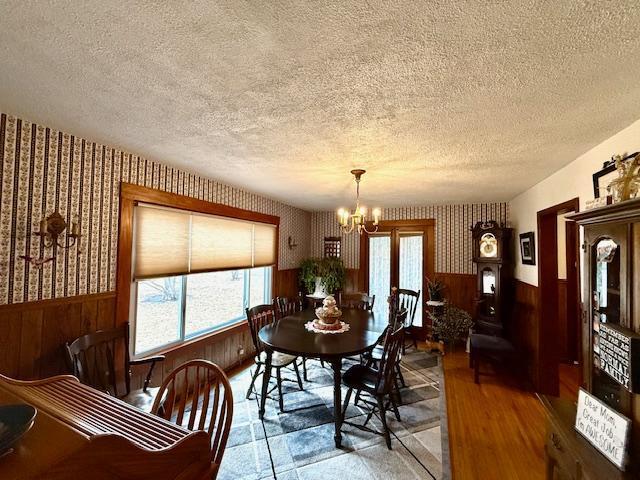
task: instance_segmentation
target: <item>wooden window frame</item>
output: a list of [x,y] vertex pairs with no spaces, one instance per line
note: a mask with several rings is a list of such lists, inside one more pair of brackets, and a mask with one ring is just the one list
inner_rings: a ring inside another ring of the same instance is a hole
[[[129,321],[131,300],[132,264],[134,208],[137,203],[142,203],[237,219],[271,224],[276,226],[276,260],[271,277],[271,290],[275,291],[276,274],[279,262],[279,239],[280,217],[238,208],[132,184],[121,181],[120,188],[119,221],[116,286],[116,325],[120,325]],[[168,346],[167,351],[174,351],[184,346],[207,340],[220,335],[228,335],[230,331],[236,331],[240,328],[246,328],[248,322],[244,321],[203,335],[178,344]]]

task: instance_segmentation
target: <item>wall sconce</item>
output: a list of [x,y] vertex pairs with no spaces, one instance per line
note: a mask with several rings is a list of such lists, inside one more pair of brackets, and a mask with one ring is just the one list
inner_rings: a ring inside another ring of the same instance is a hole
[[41,253],[44,248],[53,248],[54,252],[51,257],[45,258],[41,255],[41,258],[35,258],[25,255],[19,256],[32,265],[37,268],[42,268],[45,263],[52,261],[55,257],[55,251],[57,248],[68,249],[79,243],[81,236],[77,218],[72,222],[70,230],[64,237],[62,235],[69,225],[57,211],[46,217],[39,222],[39,231],[33,232],[33,235],[40,237],[41,241]]
[[296,242],[295,244],[291,236],[289,236],[288,239],[288,246],[290,250],[291,250],[295,249],[298,245]]

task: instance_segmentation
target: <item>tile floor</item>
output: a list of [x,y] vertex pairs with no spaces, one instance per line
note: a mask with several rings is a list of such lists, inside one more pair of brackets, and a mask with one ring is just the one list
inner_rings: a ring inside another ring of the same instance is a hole
[[[413,351],[403,358],[403,373],[408,387],[402,390],[402,404],[399,408],[402,421],[398,422],[391,412],[386,417],[392,432],[392,451],[388,450],[382,436],[362,431],[349,425],[343,425],[343,448],[335,448],[334,441],[332,372],[315,361],[307,361],[309,382],[304,382],[304,390],[300,391],[294,382],[284,382],[285,412],[279,412],[276,399],[268,399],[264,421],[258,419],[258,402],[255,395],[245,399],[251,376],[248,369],[231,379],[235,401],[233,424],[228,444],[218,477],[223,480],[276,479],[291,480],[368,479],[447,479],[447,456],[443,455],[442,438],[446,438],[446,432],[441,431],[442,371],[439,357],[425,352]],[[349,422],[362,424],[368,407],[362,405],[355,407],[352,402],[345,415]],[[374,427],[380,431],[380,419],[374,416],[372,420]],[[286,372],[286,378],[295,378],[293,372]],[[350,363],[345,362],[345,370]]]

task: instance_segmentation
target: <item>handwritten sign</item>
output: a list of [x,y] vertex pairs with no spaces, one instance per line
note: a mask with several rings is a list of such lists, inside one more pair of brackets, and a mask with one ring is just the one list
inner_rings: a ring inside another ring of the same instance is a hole
[[575,429],[582,435],[608,459],[620,469],[624,470],[627,452],[626,453],[630,427],[630,420],[609,407],[595,397],[584,390],[579,389]]
[[601,323],[599,334],[600,362],[600,369],[606,373],[617,382],[630,391],[636,391],[638,382],[634,381],[639,373],[633,364],[638,362],[638,335],[634,332],[613,324]]

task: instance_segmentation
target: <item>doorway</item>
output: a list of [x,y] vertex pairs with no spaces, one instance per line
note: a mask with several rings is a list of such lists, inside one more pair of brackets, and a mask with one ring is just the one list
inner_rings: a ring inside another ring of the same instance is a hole
[[425,290],[427,285],[426,278],[433,278],[435,268],[434,261],[434,220],[429,220],[402,220],[381,222],[376,233],[362,235],[360,247],[360,276],[359,283],[366,292],[376,296],[374,311],[385,314],[387,307],[387,299],[393,286],[421,292],[413,324],[413,332],[418,339],[426,340],[428,324],[424,307]]
[[537,334],[538,358],[536,373],[536,383],[540,392],[557,396],[562,392],[567,397],[577,396],[577,388],[581,381],[579,365],[581,351],[579,277],[578,231],[575,222],[565,220],[565,214],[579,211],[579,199],[575,198],[540,211],[537,213],[539,265],[538,272],[538,297],[539,312]]

